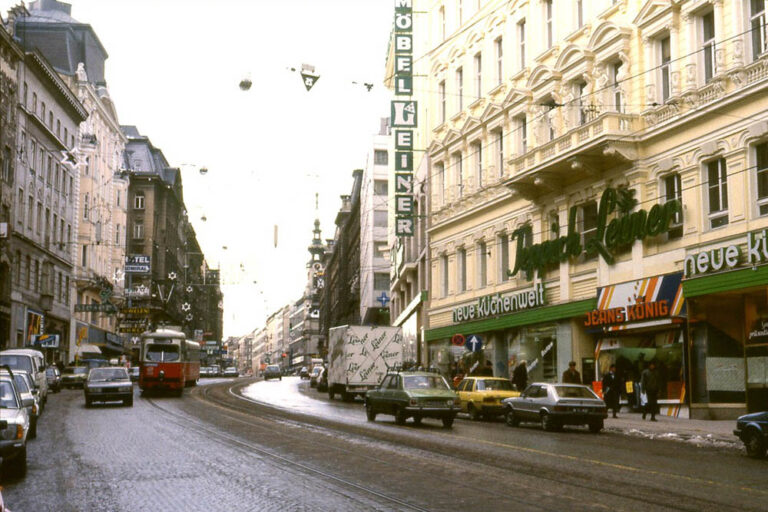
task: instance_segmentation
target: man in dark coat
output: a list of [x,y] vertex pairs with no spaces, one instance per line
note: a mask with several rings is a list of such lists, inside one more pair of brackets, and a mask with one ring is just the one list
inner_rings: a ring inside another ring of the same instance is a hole
[[582,384],[580,373],[576,369],[576,364],[574,360],[569,363],[569,368],[563,373],[562,378],[562,383],[575,384]]
[[527,368],[527,364],[525,360],[521,360],[519,364],[515,368],[513,372],[512,382],[515,384],[517,390],[521,392],[527,387],[528,375]]
[[617,418],[617,413],[620,407],[620,401],[621,383],[620,379],[616,373],[616,365],[611,363],[609,372],[604,375],[602,381],[602,388],[604,400],[608,409],[613,410],[613,418]]
[[647,414],[651,415],[650,421],[657,421],[655,417],[657,410],[657,401],[660,384],[659,376],[656,370],[656,366],[654,361],[651,361],[646,369],[642,372],[641,379],[641,390],[646,394],[647,402],[643,411],[642,419],[645,419]]

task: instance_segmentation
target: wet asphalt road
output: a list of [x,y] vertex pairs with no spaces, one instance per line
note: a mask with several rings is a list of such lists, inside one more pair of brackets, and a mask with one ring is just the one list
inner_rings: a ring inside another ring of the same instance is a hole
[[[332,402],[295,377],[250,384],[246,379],[211,381],[185,393],[185,398],[135,398],[134,407],[108,406],[85,409],[80,391],[66,391],[52,396],[40,422],[38,439],[29,442],[29,472],[21,482],[3,482],[5,503],[13,511],[125,511],[148,510],[199,511],[280,510],[628,510],[764,510],[768,494],[768,461],[754,461],[735,450],[693,447],[681,443],[635,438],[612,433],[593,435],[582,429],[567,429],[563,432],[543,432],[534,426],[511,429],[501,422],[457,421],[452,429],[443,429],[437,420],[425,420],[422,426],[396,426],[391,416],[380,416],[375,423],[366,422],[361,403]],[[237,392],[243,386],[247,402]]]

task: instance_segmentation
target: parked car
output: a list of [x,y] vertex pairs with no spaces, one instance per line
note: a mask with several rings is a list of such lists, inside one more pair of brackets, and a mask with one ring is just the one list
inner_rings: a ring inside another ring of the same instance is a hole
[[41,405],[44,407],[47,400],[48,387],[45,372],[46,367],[45,363],[44,356],[40,351],[32,349],[8,349],[0,352],[0,365],[7,365],[12,369],[23,370],[30,374],[35,383],[35,387],[39,390],[40,395]]
[[132,382],[138,381],[140,376],[140,368],[137,366],[132,367],[128,368],[129,377]]
[[368,421],[374,421],[378,413],[394,415],[397,425],[403,425],[410,416],[416,424],[420,424],[423,418],[432,418],[441,419],[444,427],[451,427],[460,409],[460,400],[442,376],[436,373],[410,372],[387,373],[378,387],[365,393],[365,408]]
[[127,371],[125,367],[102,367],[90,370],[84,388],[85,404],[88,408],[94,402],[122,401],[125,406],[133,406],[133,386]]
[[20,370],[15,370],[13,373],[14,383],[21,398],[23,404],[27,410],[30,421],[30,426],[28,436],[29,440],[36,438],[37,426],[39,416],[41,412],[39,394],[38,390],[34,388],[34,384],[29,374]]
[[598,433],[603,429],[604,420],[607,416],[607,409],[605,403],[588,386],[573,384],[532,383],[519,396],[502,400],[506,422],[510,426],[517,426],[522,422],[536,422],[541,424],[544,430],[559,430],[564,425],[587,425],[592,433]]
[[734,433],[744,444],[746,449],[747,455],[754,458],[762,458],[766,455],[766,451],[768,447],[768,412],[764,411],[740,416],[737,420],[737,424]]
[[223,372],[223,376],[226,377],[238,377],[239,375],[238,370],[234,367],[226,367]]
[[457,392],[461,401],[461,410],[468,413],[472,420],[478,420],[482,418],[490,418],[498,416],[505,412],[501,401],[506,398],[516,397],[521,394],[514,389],[510,380],[499,377],[481,376],[473,376],[462,379],[457,388]]
[[324,368],[320,366],[315,366],[310,374],[309,381],[310,379],[310,387],[312,388],[316,387],[318,382],[318,378],[323,374]]
[[280,369],[279,365],[267,365],[263,373],[264,380],[268,380],[272,378],[276,378],[282,381],[282,373]]
[[88,374],[88,367],[82,366],[70,366],[65,368],[62,374],[62,386],[66,388],[75,388],[77,387],[82,388]]
[[11,370],[7,368],[0,371],[0,456],[3,462],[0,466],[3,476],[16,477],[25,476],[27,468],[27,451],[26,447],[30,424],[28,413],[15,385]]
[[45,371],[48,384],[48,389],[53,392],[60,392],[62,384],[61,383],[61,373],[56,366],[48,366]]
[[309,379],[309,369],[308,371],[307,367],[302,367],[299,371],[299,375],[301,379]]

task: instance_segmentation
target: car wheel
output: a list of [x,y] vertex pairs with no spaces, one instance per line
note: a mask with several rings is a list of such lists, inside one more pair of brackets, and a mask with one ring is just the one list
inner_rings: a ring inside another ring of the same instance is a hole
[[282,377],[279,377],[280,382],[282,379]]
[[600,420],[589,423],[588,428],[589,426],[589,431],[596,434],[600,432],[603,428],[604,426],[604,422],[603,420]]
[[375,421],[376,416],[377,414],[374,410],[372,405],[371,404],[367,402],[365,407],[366,409],[366,414],[367,420],[372,422]]
[[395,412],[395,423],[398,425],[404,425],[406,422],[407,416],[405,410],[402,408],[398,408]]
[[28,436],[31,440],[37,437],[37,419],[34,419],[36,420],[30,422],[30,427],[29,431]]
[[472,421],[476,421],[480,420],[481,416],[480,412],[477,409],[474,405],[470,403],[467,408],[469,416]]
[[329,400],[333,400],[335,396],[335,387],[329,385],[328,391],[329,399]]
[[452,416],[446,416],[442,418],[442,423],[444,428],[451,428],[454,422],[454,417]]
[[548,431],[552,431],[557,430],[558,427],[556,422],[551,416],[551,415],[545,412],[541,412],[541,423],[543,430]]
[[754,458],[763,458],[766,453],[766,446],[762,437],[758,431],[752,428],[745,433],[743,440],[746,450],[748,456]]
[[414,425],[421,425],[422,421],[422,417],[418,415],[416,415],[413,417],[413,421]]
[[513,409],[510,406],[505,413],[505,421],[508,426],[513,427],[518,427],[520,423],[520,419],[517,416]]

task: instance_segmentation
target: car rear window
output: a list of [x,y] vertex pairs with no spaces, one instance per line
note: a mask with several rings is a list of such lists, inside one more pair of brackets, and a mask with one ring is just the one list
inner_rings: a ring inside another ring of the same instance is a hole
[[404,376],[403,380],[405,389],[449,389],[444,379],[440,376],[433,376],[414,375],[410,376]]
[[19,404],[16,398],[13,385],[9,379],[0,380],[0,407],[9,408],[19,408]]
[[564,398],[577,398],[594,399],[598,398],[590,389],[586,387],[576,386],[554,386],[556,392],[559,397]]
[[14,381],[16,385],[17,389],[20,393],[29,393],[30,391],[27,381],[23,375],[19,374],[14,374]]
[[11,355],[8,354],[4,355],[0,355],[0,365],[6,365],[14,369],[23,370],[32,373],[33,370],[31,357],[27,356],[17,355]]

